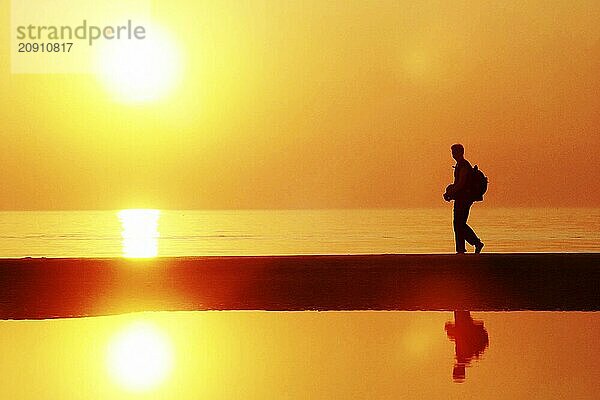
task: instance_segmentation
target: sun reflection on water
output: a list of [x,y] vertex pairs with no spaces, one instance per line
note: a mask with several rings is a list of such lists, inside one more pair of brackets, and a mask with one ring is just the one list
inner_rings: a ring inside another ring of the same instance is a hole
[[139,392],[148,391],[155,388],[165,381],[173,368],[173,349],[170,341],[157,327],[152,324],[141,321],[136,321],[117,334],[110,343],[107,356],[107,368],[113,379],[129,391]]
[[158,226],[160,215],[160,210],[148,209],[126,209],[118,212],[118,217],[122,226],[122,252],[124,257],[135,258],[149,258],[158,256],[158,239],[160,235],[158,230]]

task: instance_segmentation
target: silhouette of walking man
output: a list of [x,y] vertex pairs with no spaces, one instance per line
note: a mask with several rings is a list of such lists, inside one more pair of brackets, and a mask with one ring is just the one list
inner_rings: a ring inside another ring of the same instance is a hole
[[467,223],[470,209],[474,201],[469,189],[469,183],[473,169],[471,165],[464,157],[464,147],[460,144],[455,144],[451,146],[452,156],[456,163],[454,167],[454,183],[447,187],[443,197],[447,201],[454,200],[453,219],[453,226],[455,235],[456,253],[463,254],[466,252],[465,241],[475,247],[475,253],[480,253],[484,245]]

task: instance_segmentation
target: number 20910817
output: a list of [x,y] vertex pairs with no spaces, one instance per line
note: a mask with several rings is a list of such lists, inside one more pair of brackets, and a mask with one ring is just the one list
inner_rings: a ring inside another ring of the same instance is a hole
[[18,53],[37,53],[39,52],[44,53],[70,53],[74,43],[18,43]]

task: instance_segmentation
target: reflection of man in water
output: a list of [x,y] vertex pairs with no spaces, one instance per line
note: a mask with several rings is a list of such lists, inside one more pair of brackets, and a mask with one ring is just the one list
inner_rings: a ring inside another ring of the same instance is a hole
[[469,366],[472,359],[478,359],[487,347],[489,343],[487,332],[483,325],[483,321],[476,321],[471,318],[470,312],[466,311],[454,311],[455,323],[447,322],[445,326],[448,338],[455,343],[455,364],[453,370],[453,380],[459,383],[464,382],[466,375],[466,367]]

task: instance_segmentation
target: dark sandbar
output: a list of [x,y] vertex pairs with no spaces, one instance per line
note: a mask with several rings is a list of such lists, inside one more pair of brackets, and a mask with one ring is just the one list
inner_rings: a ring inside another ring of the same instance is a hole
[[332,256],[198,257],[141,259],[0,259],[0,319],[30,319],[106,315],[137,311],[198,310],[468,310],[476,311],[535,310],[600,311],[600,253],[586,254],[568,254],[532,253],[528,254],[436,255],[354,255]]

